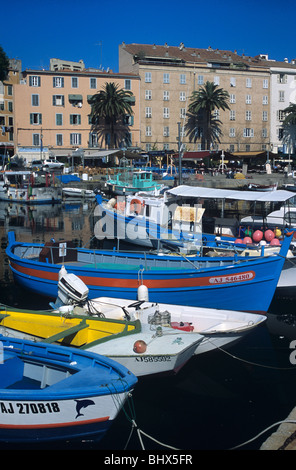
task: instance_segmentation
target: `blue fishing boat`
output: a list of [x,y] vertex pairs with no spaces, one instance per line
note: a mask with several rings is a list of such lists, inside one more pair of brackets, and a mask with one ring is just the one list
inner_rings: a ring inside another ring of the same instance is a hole
[[244,257],[237,256],[209,258],[183,256],[179,254],[169,255],[146,253],[122,252],[102,250],[90,250],[82,248],[71,248],[70,244],[50,242],[45,244],[16,242],[14,232],[9,232],[6,252],[15,281],[30,290],[49,297],[56,298],[58,293],[58,282],[60,269],[64,265],[69,273],[76,274],[89,288],[89,298],[104,296],[137,300],[139,287],[146,286],[149,291],[149,300],[159,302],[202,307],[262,312],[267,312],[276,289],[292,237],[292,233],[286,235],[281,246],[279,253],[273,253],[268,256]]
[[137,378],[123,366],[110,359],[100,355],[67,347],[0,336],[0,352],[1,356],[0,379],[0,399],[1,403],[0,426],[0,441],[10,443],[20,442],[24,443],[66,440],[80,440],[86,438],[98,441],[104,436],[124,404],[129,394],[137,382]]

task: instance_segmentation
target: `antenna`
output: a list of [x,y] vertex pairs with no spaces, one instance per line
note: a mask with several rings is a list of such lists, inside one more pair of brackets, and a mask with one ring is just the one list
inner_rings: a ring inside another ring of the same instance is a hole
[[100,42],[94,45],[101,47],[100,48],[100,66],[99,68],[103,67],[102,66],[102,41],[98,41]]

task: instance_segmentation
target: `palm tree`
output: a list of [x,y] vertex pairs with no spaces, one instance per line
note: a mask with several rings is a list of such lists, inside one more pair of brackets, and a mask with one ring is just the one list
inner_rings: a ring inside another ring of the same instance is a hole
[[9,68],[9,60],[5,52],[1,46],[0,47],[0,81],[3,81],[7,79]]
[[283,134],[282,139],[285,144],[289,146],[292,152],[294,151],[295,144],[296,140],[296,104],[290,103],[288,107],[283,110],[285,114],[285,117],[283,123],[282,122]]
[[131,98],[133,95],[131,91],[127,91],[119,88],[119,85],[112,82],[110,83],[106,83],[104,88],[91,98],[89,102],[92,108],[91,114],[92,126],[92,132],[97,132],[101,137],[104,136],[106,143],[108,143],[110,148],[120,145],[118,144],[129,135],[129,130],[127,117],[132,115],[133,113],[131,106]]
[[215,119],[213,111],[221,109],[223,110],[230,109],[228,103],[229,99],[229,95],[227,91],[220,88],[212,82],[207,81],[204,86],[193,92],[191,98],[191,102],[188,109],[190,115],[195,115],[197,119],[197,122],[202,123],[204,141],[207,149],[210,149],[211,143],[214,143],[215,139],[219,141],[219,135],[221,135],[221,131],[219,125],[221,121]]

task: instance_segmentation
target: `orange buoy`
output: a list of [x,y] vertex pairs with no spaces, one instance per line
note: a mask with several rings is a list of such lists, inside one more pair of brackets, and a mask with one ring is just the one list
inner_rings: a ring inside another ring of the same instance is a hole
[[142,201],[138,199],[132,199],[130,205],[130,210],[131,212],[135,212],[137,215],[141,213],[144,207],[144,202],[140,202]]
[[235,240],[235,244],[242,244],[243,242],[243,240],[238,238]]
[[272,230],[268,229],[269,230],[266,230],[264,234],[266,241],[270,242],[275,236],[274,232]]
[[262,240],[263,236],[263,232],[260,230],[256,230],[253,234],[253,240],[257,243],[258,243]]
[[244,244],[252,244],[252,239],[250,237],[246,236],[245,238],[244,236],[243,243]]
[[145,352],[147,348],[147,344],[142,340],[138,340],[134,343],[133,347],[133,351],[140,354]]
[[274,238],[270,241],[270,245],[275,246],[279,246],[280,244],[280,242],[278,238]]

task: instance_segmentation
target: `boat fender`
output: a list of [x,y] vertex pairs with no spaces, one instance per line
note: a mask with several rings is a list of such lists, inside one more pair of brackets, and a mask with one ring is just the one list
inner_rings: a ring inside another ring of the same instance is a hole
[[137,215],[141,214],[144,208],[145,204],[145,203],[138,199],[132,199],[130,205],[130,210],[131,212],[135,212]]
[[149,294],[147,286],[146,286],[142,284],[142,285],[139,286],[137,292],[137,300],[140,301],[149,301]]
[[147,346],[147,345],[144,340],[139,340],[135,342],[133,346],[133,351],[136,353],[141,354],[145,352],[146,352]]
[[187,322],[171,322],[171,327],[175,329],[178,329],[184,331],[190,332],[194,330],[194,328],[191,323]]

